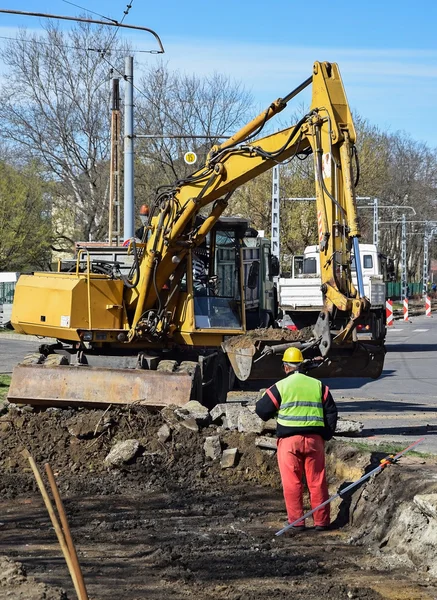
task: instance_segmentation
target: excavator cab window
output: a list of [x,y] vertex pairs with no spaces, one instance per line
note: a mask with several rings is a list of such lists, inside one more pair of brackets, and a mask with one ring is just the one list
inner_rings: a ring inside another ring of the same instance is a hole
[[196,281],[197,277],[193,251],[193,277],[195,321],[197,328],[215,328],[238,329],[242,328],[240,293],[239,241],[233,230],[225,231],[216,230],[212,232],[209,243],[205,245],[208,262],[205,261],[199,284],[196,290]]

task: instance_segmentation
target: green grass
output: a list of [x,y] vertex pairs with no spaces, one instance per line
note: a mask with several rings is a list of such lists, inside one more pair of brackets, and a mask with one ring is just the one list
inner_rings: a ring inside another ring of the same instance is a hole
[[[375,444],[371,442],[367,442],[352,440],[341,440],[341,443],[346,443],[357,448],[359,450],[365,452],[377,453],[389,455],[393,454],[394,455],[405,449],[409,445],[406,441],[405,445],[397,443],[385,442],[379,444]],[[415,450],[411,450],[406,454],[417,456],[415,457],[427,458],[436,457],[432,454],[419,452]]]
[[0,406],[6,400],[6,396],[8,391],[11,380],[11,376],[9,375],[0,374]]

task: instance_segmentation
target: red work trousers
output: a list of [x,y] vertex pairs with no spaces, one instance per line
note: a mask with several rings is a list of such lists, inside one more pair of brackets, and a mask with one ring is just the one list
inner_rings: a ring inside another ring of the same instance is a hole
[[[291,437],[278,438],[277,451],[277,458],[282,481],[283,491],[287,512],[289,524],[303,516],[303,490],[302,477],[304,472],[310,495],[310,500],[312,509],[327,500],[329,496],[326,480],[324,442],[323,438],[318,434],[292,435]],[[325,526],[330,524],[330,504],[313,513],[314,525]],[[304,521],[299,521],[296,526],[305,525]]]

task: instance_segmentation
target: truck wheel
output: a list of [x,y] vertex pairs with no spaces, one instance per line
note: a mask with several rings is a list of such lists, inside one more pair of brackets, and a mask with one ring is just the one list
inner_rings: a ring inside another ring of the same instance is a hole
[[175,371],[177,366],[177,361],[173,360],[162,360],[158,363],[156,371],[157,369],[157,371],[170,373]]
[[25,356],[21,364],[43,364],[46,358],[44,354],[36,353],[35,353]]
[[59,365],[68,365],[69,363],[67,356],[63,355],[55,354],[50,354],[46,359],[44,362],[44,365],[58,366]]

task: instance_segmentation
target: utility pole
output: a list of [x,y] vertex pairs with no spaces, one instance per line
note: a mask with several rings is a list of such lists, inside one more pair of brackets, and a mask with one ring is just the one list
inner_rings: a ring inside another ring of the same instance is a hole
[[[424,241],[423,258],[423,262],[422,283],[423,281],[422,289],[423,297],[427,297],[428,289],[427,282],[428,284],[429,264],[429,253],[428,255],[429,248],[429,244],[428,229],[426,224],[425,226]],[[432,230],[429,236],[432,237]]]
[[[120,246],[120,199],[119,195],[120,191],[120,174],[119,170],[120,166],[120,109],[119,82],[119,78],[111,78],[112,84],[111,123],[111,145],[110,168],[109,213],[109,226],[108,230],[109,246],[113,246],[113,236],[115,233],[115,245]],[[114,212],[115,214],[115,231],[113,230],[114,220]]]
[[373,244],[377,247],[375,248],[379,248],[379,227],[378,223],[379,219],[378,210],[378,200],[377,198],[373,198]]
[[401,249],[401,297],[406,299],[407,295],[407,280],[406,247],[406,214],[402,214],[402,218]]
[[133,57],[126,57],[125,62],[125,100],[124,153],[124,240],[134,237],[134,161],[133,100]]
[[272,204],[271,227],[271,253],[279,259],[280,259],[280,206],[279,183],[279,165],[273,166],[272,181]]

